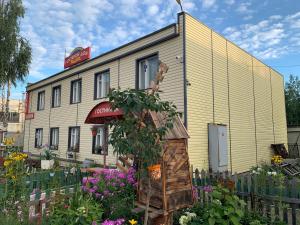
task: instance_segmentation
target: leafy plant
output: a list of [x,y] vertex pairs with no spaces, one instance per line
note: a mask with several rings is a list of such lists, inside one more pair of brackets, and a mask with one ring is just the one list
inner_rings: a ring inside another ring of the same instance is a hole
[[131,168],[128,173],[124,173],[114,169],[105,169],[98,173],[94,173],[93,177],[85,178],[84,177],[82,189],[86,192],[91,194],[102,203],[105,210],[104,215],[105,217],[110,219],[127,218],[131,218],[131,210],[134,206],[135,192],[134,194],[135,183],[136,185],[135,171]]
[[[141,168],[145,169],[153,164],[157,164],[162,152],[162,139],[169,129],[173,127],[173,122],[178,113],[176,112],[177,108],[173,103],[166,101],[162,101],[158,92],[160,81],[161,83],[164,77],[163,74],[167,72],[168,68],[164,63],[160,63],[159,70],[154,81],[152,81],[152,89],[145,91],[146,90],[128,89],[123,91],[114,89],[108,94],[109,100],[112,104],[112,109],[114,110],[118,108],[123,111],[123,119],[113,121],[111,124],[112,131],[110,137],[109,142],[114,148],[115,153],[122,155],[134,155],[141,163]],[[158,127],[155,126],[149,114],[151,111],[165,114],[165,122]]]
[[90,195],[85,195],[80,191],[76,191],[72,197],[68,199],[62,198],[57,201],[51,208],[49,217],[47,220],[48,224],[57,225],[83,225],[95,223],[100,223],[102,220],[102,216],[104,211],[102,207],[99,202],[95,201]]
[[55,159],[57,155],[52,151],[51,151],[47,145],[45,145],[43,151],[43,155],[41,157],[42,160],[50,160]]

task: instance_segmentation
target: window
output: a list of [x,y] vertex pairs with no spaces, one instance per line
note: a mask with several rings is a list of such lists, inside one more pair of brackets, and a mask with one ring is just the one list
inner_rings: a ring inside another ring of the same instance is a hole
[[158,71],[158,64],[159,66],[158,59],[158,55],[154,55],[154,56],[149,57],[138,61],[138,71],[137,84],[139,89],[146,89],[150,88],[151,82],[152,81],[155,79],[156,74]]
[[53,108],[58,107],[61,105],[61,86],[55,86],[57,87],[53,87],[52,92],[52,106]]
[[70,127],[69,130],[69,151],[73,151],[78,152],[79,150],[80,133],[80,127]]
[[59,128],[51,128],[50,131],[50,149],[54,150],[58,150],[59,138]]
[[108,149],[108,127],[103,125],[104,126],[99,126],[96,128],[97,130],[96,136],[93,137],[93,146],[92,153],[95,154],[107,155]]
[[38,111],[43,110],[44,110],[45,106],[45,91],[41,91],[43,92],[39,92],[38,95],[37,109]]
[[42,146],[43,133],[43,129],[41,128],[37,128],[35,132],[35,148],[41,148]]
[[80,78],[79,80],[75,80],[71,82],[71,104],[78,103],[80,103],[81,102],[82,82]]
[[109,91],[110,85],[110,75],[109,71],[104,71],[106,72],[100,72],[102,73],[95,74],[95,94],[94,99],[97,99],[106,97]]

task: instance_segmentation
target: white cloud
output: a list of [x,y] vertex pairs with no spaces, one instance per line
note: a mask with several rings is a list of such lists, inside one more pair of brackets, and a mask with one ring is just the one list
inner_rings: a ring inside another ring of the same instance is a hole
[[251,52],[255,55],[263,59],[273,58],[277,58],[281,56],[289,53],[296,52],[300,50],[300,27],[295,26],[295,20],[298,21],[298,16],[300,20],[300,13],[296,13],[285,17],[278,15],[274,15],[265,20],[263,20],[255,24],[246,24],[236,27],[227,27],[223,32],[226,37],[243,48]]
[[206,9],[213,7],[215,4],[216,0],[202,0],[202,6],[205,10]]
[[[66,48],[68,54],[75,47],[80,46],[84,47],[88,46],[92,46],[92,54],[94,56],[144,35],[169,24],[177,21],[177,13],[181,10],[175,0],[116,0],[112,1],[108,0],[36,0],[24,0],[24,5],[26,9],[25,17],[22,21],[21,26],[21,33],[31,42],[33,53],[33,59],[30,70],[29,81],[45,78],[53,73],[53,71],[59,71],[63,69],[64,52]],[[196,0],[184,0],[183,3],[184,10],[190,12],[197,9]]]
[[235,0],[225,0],[225,3],[229,5],[233,5],[235,2]]

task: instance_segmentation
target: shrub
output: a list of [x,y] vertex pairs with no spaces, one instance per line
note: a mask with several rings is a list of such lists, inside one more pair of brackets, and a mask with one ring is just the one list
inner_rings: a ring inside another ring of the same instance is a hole
[[106,218],[112,219],[125,218],[131,218],[131,209],[133,208],[135,195],[134,191],[136,185],[135,170],[131,168],[127,173],[121,172],[117,170],[113,169],[103,169],[101,172],[93,174],[93,177],[85,178],[83,180],[83,184],[82,188],[84,192],[90,193],[92,195],[102,203],[105,210],[104,214]]

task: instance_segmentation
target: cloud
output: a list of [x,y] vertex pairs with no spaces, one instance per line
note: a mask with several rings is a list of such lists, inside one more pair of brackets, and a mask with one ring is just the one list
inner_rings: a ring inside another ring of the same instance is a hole
[[225,4],[232,5],[235,3],[235,0],[225,0]]
[[[35,81],[48,76],[63,69],[63,62],[66,49],[69,54],[76,46],[92,46],[92,55],[95,56],[160,28],[176,21],[180,8],[175,0],[116,0],[112,1],[108,0],[53,0],[49,1],[33,0],[24,0],[24,5],[26,9],[25,17],[21,22],[21,34],[30,41],[33,52],[33,59],[30,70],[29,77],[29,81]],[[191,12],[197,9],[195,2],[197,0],[183,0],[183,6],[186,11]]]
[[223,34],[229,39],[241,47],[257,56],[262,59],[278,58],[283,55],[296,52],[300,50],[300,27],[296,26],[297,22],[300,18],[300,13],[296,13],[285,17],[278,15],[274,15],[265,20],[263,20],[255,24],[246,24],[234,27],[228,27],[224,29]]
[[206,9],[213,7],[215,4],[216,0],[202,0],[202,6],[205,10]]

